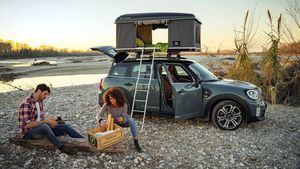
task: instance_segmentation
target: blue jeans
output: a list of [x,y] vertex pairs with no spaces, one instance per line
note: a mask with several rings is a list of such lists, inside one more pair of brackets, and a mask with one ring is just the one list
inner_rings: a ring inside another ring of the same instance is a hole
[[25,134],[23,138],[26,139],[39,139],[43,137],[46,137],[51,143],[59,148],[61,148],[63,145],[56,136],[59,136],[67,134],[68,135],[73,138],[83,138],[82,136],[67,124],[59,124],[54,128],[50,127],[50,125],[46,124],[42,124],[32,128]]
[[128,121],[126,123],[122,124],[117,124],[120,125],[122,127],[128,127],[129,125],[131,133],[133,137],[133,138],[137,138],[137,127],[135,122],[133,118],[128,118]]

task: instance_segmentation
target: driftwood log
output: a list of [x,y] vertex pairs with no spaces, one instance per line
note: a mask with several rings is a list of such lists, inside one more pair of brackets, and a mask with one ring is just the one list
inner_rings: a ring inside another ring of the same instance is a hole
[[[72,138],[64,136],[60,137],[59,138],[59,139],[66,147],[75,148],[79,151],[81,151],[95,153],[99,152],[112,153],[126,152],[128,150],[128,146],[124,141],[101,150],[99,150],[95,147],[91,146],[89,142],[86,139],[82,138]],[[31,149],[39,149],[56,150],[57,148],[46,139],[32,140],[25,140],[18,136],[9,139],[10,142],[16,145],[25,147]]]

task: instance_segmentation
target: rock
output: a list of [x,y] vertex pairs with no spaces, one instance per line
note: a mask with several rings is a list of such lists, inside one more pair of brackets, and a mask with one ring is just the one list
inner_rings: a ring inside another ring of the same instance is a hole
[[65,162],[67,161],[68,155],[67,155],[63,153],[61,153],[60,155],[59,153],[60,161]]
[[198,164],[197,168],[199,169],[203,169],[203,168],[202,164]]
[[140,157],[135,158],[139,161],[142,161],[142,158]]
[[235,160],[232,154],[230,157],[230,163],[234,164],[235,162]]
[[30,166],[33,160],[32,157],[30,160],[26,161],[25,165],[24,163],[24,168],[26,168]]
[[244,167],[245,165],[242,163],[239,164],[240,167]]
[[101,153],[100,157],[98,158],[102,159],[105,155],[105,153]]
[[91,159],[91,162],[94,164],[99,164],[99,161],[95,159]]
[[125,169],[123,166],[119,165],[118,164],[118,169]]

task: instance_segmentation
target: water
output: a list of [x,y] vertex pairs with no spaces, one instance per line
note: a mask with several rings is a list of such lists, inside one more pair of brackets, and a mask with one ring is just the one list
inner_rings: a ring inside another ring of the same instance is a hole
[[1,83],[0,84],[0,93],[8,92],[17,90],[17,89],[10,86],[11,85],[20,88],[26,90],[33,90],[37,85],[41,83],[45,83],[53,87],[60,87],[73,86],[87,84],[94,84],[99,83],[100,79],[104,77],[107,74],[81,74],[77,75],[73,75],[53,76],[47,76],[33,77],[16,79],[9,83],[10,85],[8,85]]

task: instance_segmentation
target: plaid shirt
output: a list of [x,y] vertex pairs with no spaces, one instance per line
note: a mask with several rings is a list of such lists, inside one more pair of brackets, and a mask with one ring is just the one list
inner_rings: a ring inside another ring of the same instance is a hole
[[[37,115],[38,113],[36,107],[36,102],[34,99],[33,94],[30,95],[30,96],[23,100],[19,107],[19,119],[18,117],[19,125],[19,130],[21,135],[25,135],[28,131],[30,129],[25,127],[29,122],[38,120],[37,119]],[[45,114],[43,110],[43,103],[41,102],[39,102],[40,108],[40,119],[43,120],[44,120],[44,116]]]

